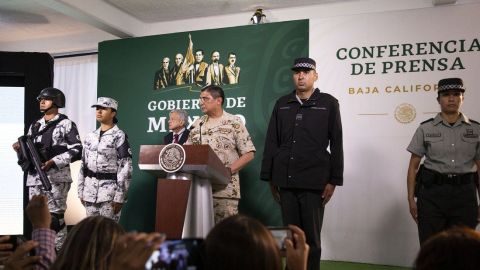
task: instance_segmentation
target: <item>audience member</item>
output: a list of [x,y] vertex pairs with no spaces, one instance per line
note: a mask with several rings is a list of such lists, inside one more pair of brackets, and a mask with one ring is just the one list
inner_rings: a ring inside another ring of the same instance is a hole
[[13,253],[12,248],[13,250],[13,246],[10,242],[9,244],[10,236],[8,235],[3,235],[1,236],[0,237],[0,265],[3,265],[5,260]]
[[125,235],[120,236],[115,245],[112,256],[109,269],[112,270],[143,270],[147,261],[155,250],[159,248],[160,244],[165,240],[165,234],[153,233],[148,234],[144,233],[130,233]]
[[[51,219],[48,206],[48,198],[43,195],[34,195],[27,206],[26,211],[28,217],[32,225],[32,241],[28,241],[20,245],[5,261],[5,270],[24,269],[49,269],[56,257],[55,250],[55,239],[56,235],[54,231],[50,229]],[[27,256],[34,250],[36,256]],[[9,248],[13,248],[11,244]]]
[[480,234],[473,229],[456,227],[445,231],[441,232],[433,236],[425,242],[422,246],[415,263],[414,269],[419,270],[449,270],[453,269],[458,270],[467,270],[480,269]]
[[112,219],[101,216],[94,216],[86,218],[72,228],[68,234],[65,242],[58,255],[57,259],[52,266],[51,270],[67,270],[74,269],[81,270],[94,269],[98,270],[107,269],[110,263],[111,256],[115,243],[119,237],[125,233],[122,227]]
[[[282,269],[282,264],[280,256],[280,251],[272,235],[265,226],[255,219],[241,215],[236,215],[227,218],[218,223],[207,236],[205,243],[205,269],[212,270],[222,269],[237,270],[242,270],[246,269],[253,270],[278,270]],[[291,240],[287,240],[286,244],[287,248],[287,263],[289,270],[302,270],[306,269],[306,262],[309,248],[305,241],[305,236],[302,230],[295,226],[291,226],[294,236],[295,245]]]
[[[29,253],[39,245],[38,242],[32,240],[24,243],[19,246],[5,261],[5,266],[4,270],[13,270],[34,269],[43,269],[37,267],[39,264],[42,256],[28,256]],[[49,268],[42,268],[47,269]]]
[[68,235],[66,240],[51,270],[68,270],[72,269],[81,270],[93,269],[98,270],[106,269],[117,270],[144,269],[145,264],[149,257],[164,239],[163,235],[156,233],[147,234],[145,233],[132,233],[126,234],[121,226],[112,219],[101,216],[93,216],[86,218],[76,225]]

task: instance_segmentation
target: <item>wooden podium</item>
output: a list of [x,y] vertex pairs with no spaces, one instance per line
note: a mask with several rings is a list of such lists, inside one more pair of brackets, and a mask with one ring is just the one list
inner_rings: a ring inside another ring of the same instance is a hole
[[184,165],[180,170],[174,173],[164,172],[159,164],[159,155],[164,145],[140,145],[139,166],[141,170],[147,171],[158,177],[157,187],[155,231],[166,233],[168,239],[177,239],[190,237],[205,238],[209,231],[214,226],[213,215],[212,192],[211,185],[227,185],[230,180],[228,171],[209,145],[183,145],[186,156]]

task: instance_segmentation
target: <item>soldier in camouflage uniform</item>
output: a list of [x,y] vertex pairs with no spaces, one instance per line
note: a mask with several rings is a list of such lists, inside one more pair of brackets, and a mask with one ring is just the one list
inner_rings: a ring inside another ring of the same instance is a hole
[[231,175],[231,182],[226,186],[221,187],[213,186],[213,204],[215,215],[215,223],[219,222],[225,218],[234,215],[238,213],[238,204],[240,197],[240,192],[239,171],[251,161],[254,157],[255,148],[251,138],[246,128],[239,117],[235,116],[224,111],[222,108],[225,98],[223,90],[220,86],[209,85],[201,90],[200,99],[201,109],[205,114],[194,122],[186,144],[206,144],[210,145],[219,158],[229,170]]
[[[34,195],[45,194],[48,198],[48,206],[52,216],[52,227],[57,233],[55,242],[57,250],[60,249],[66,237],[67,231],[64,220],[64,214],[67,206],[66,203],[68,192],[70,188],[72,180],[70,172],[70,163],[80,159],[82,150],[81,143],[76,125],[64,115],[58,112],[58,108],[63,108],[65,105],[65,95],[58,89],[50,87],[42,90],[37,98],[39,102],[40,109],[44,116],[29,127],[28,135],[32,136],[33,141],[39,149],[42,157],[45,161],[42,168],[46,173],[52,185],[52,190],[48,192],[44,190],[38,175],[33,169],[28,172],[26,185],[29,187],[29,198],[31,199]],[[19,146],[17,142],[13,146],[16,151],[19,151]]]
[[78,181],[78,195],[82,203],[86,209],[87,216],[92,216],[99,215],[108,217],[118,222],[120,217],[122,205],[126,202],[129,185],[131,180],[132,164],[132,159],[130,146],[126,134],[118,128],[116,115],[118,107],[117,101],[111,98],[105,97],[99,97],[96,104],[92,105],[96,110],[96,116],[97,120],[100,124],[100,128],[88,134],[84,142],[84,149]]

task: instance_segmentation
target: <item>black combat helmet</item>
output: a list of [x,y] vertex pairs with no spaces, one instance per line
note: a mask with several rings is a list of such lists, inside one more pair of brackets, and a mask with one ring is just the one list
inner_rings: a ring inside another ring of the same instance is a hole
[[64,93],[60,90],[56,88],[50,87],[43,89],[40,93],[37,98],[38,102],[41,99],[48,99],[52,100],[54,105],[55,105],[59,108],[61,108],[65,107],[65,97]]

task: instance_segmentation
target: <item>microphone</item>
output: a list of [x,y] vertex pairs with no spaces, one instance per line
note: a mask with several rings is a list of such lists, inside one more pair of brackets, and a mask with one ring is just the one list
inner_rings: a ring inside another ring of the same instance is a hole
[[200,137],[199,136],[200,140],[200,144],[202,144],[202,133],[201,128],[204,123],[203,121],[199,123],[199,133],[200,131],[199,135]]

